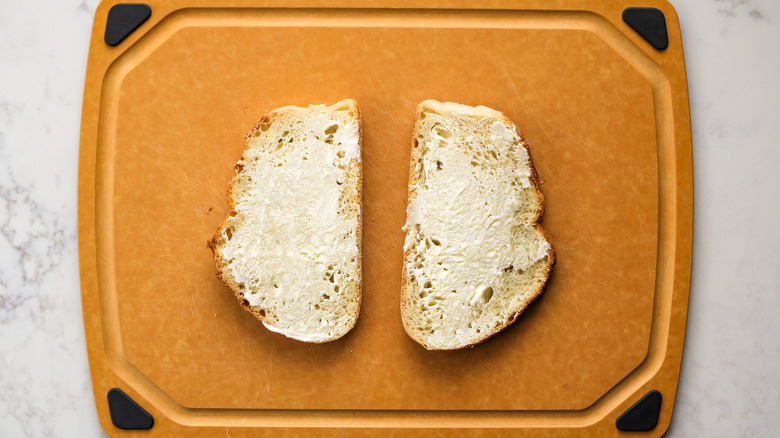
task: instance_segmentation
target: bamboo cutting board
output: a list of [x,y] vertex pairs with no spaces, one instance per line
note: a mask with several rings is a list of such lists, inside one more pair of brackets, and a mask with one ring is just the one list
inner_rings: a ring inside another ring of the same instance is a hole
[[[683,345],[688,298],[692,227],[692,161],[687,87],[678,20],[672,7],[664,1],[491,1],[474,10],[468,1],[349,1],[156,0],[148,3],[151,15],[145,22],[130,11],[118,23],[139,25],[116,29],[115,1],[104,1],[96,11],[87,70],[81,134],[79,182],[79,237],[83,311],[96,406],[103,428],[114,437],[144,433],[156,436],[396,435],[427,436],[434,431],[442,435],[621,435],[615,420],[652,389],[661,393],[660,415],[651,435],[661,435],[670,423]],[[399,309],[407,182],[414,108],[428,98],[491,107],[505,113],[528,137],[546,200],[545,226],[559,259],[544,294],[507,330],[473,349],[451,352],[427,352],[404,334]],[[226,192],[246,134],[266,110],[285,105],[331,104],[346,97],[357,100],[363,115],[363,304],[357,325],[344,339],[321,345],[304,344],[269,332],[238,305],[218,278],[207,242],[229,210]],[[665,16],[669,47],[658,51],[621,18],[625,7],[657,7]],[[154,418],[149,432],[118,429],[133,424],[133,414]],[[106,395],[116,387],[135,403],[114,392],[111,409]]]

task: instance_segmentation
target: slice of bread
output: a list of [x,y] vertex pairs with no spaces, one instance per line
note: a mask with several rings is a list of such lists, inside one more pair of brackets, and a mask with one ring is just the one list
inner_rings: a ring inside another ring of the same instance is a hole
[[428,100],[419,105],[416,117],[410,171],[403,273],[401,309],[404,327],[409,336],[429,350],[450,350],[472,346],[487,339],[512,323],[531,301],[541,293],[554,263],[554,251],[538,222],[543,213],[543,199],[526,141],[511,121],[501,113],[483,106],[474,107]]
[[362,189],[361,146],[361,118],[355,100],[344,100],[332,106],[319,105],[306,108],[290,106],[277,109],[267,113],[248,136],[242,159],[236,164],[236,174],[227,191],[232,210],[209,244],[215,256],[219,276],[230,288],[240,302],[270,330],[301,341],[319,343],[335,340],[345,335],[357,322],[361,298],[361,193]]

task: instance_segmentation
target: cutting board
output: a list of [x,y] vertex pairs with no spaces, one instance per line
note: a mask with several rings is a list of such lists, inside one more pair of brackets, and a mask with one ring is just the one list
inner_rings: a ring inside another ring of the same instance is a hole
[[[105,0],[96,11],[87,67],[81,133],[79,179],[79,244],[84,323],[95,399],[101,424],[109,435],[198,436],[356,435],[449,436],[549,435],[618,436],[649,422],[654,437],[667,430],[672,413],[683,346],[688,299],[692,228],[692,164],[688,96],[678,18],[666,1],[489,1],[476,9],[467,1],[338,0],[334,1],[168,0],[124,10]],[[542,223],[556,249],[557,263],[544,293],[504,332],[475,348],[448,352],[428,352],[404,334],[399,308],[407,183],[414,109],[425,98],[486,106],[503,111],[528,137],[547,206]],[[321,345],[305,344],[270,332],[240,307],[218,277],[207,243],[229,210],[226,192],[247,133],[265,111],[285,105],[331,104],[344,98],[356,99],[363,115],[363,302],[357,326],[341,340]],[[669,46],[660,51],[623,19],[626,7],[656,7],[665,23]]]

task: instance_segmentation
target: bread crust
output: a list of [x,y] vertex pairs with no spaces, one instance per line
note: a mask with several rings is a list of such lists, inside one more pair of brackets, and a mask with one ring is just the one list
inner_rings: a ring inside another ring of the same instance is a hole
[[[243,170],[237,163],[235,174],[228,186],[227,196],[230,207],[230,211],[227,218],[221,223],[212,237],[207,244],[214,257],[217,270],[216,275],[228,288],[232,295],[236,298],[243,309],[251,314],[265,325],[269,325],[276,328],[284,335],[283,329],[275,325],[264,314],[261,310],[255,309],[250,305],[248,300],[244,298],[237,285],[226,277],[222,267],[225,263],[217,248],[217,240],[227,226],[230,220],[236,213],[236,201],[232,195],[234,186]],[[339,339],[354,328],[358,318],[362,301],[362,184],[363,180],[362,159],[357,159],[357,203],[358,207],[357,224],[357,256],[356,261],[357,265],[356,294],[356,309],[346,329],[342,335],[330,339],[311,341],[309,343],[326,343]],[[289,107],[282,107],[266,112],[263,116],[244,137],[244,143],[241,157],[239,162],[245,161],[253,134],[260,129],[262,124],[270,122],[275,114]],[[338,103],[346,101],[355,113],[354,117],[358,124],[358,142],[362,154],[363,127],[361,114],[356,102],[350,98]]]
[[[517,307],[510,318],[503,324],[483,334],[475,341],[466,345],[448,348],[440,348],[429,345],[426,341],[418,336],[409,324],[411,320],[411,311],[407,308],[408,296],[411,292],[410,285],[407,281],[408,276],[406,259],[408,260],[411,252],[411,248],[404,251],[404,261],[402,269],[401,294],[401,301],[400,305],[403,327],[408,336],[428,350],[437,350],[448,351],[471,348],[491,338],[513,323],[526,308],[543,292],[556,260],[554,248],[547,233],[539,223],[544,213],[544,197],[539,187],[540,183],[538,175],[534,165],[528,141],[511,120],[500,112],[500,117],[505,124],[514,128],[520,138],[520,143],[528,154],[532,185],[540,202],[540,209],[533,222],[534,228],[543,235],[545,239],[550,245],[547,255],[547,263],[544,270],[543,280],[538,288],[527,295],[528,298]],[[412,135],[412,145],[410,161],[410,168],[408,182],[410,189],[407,199],[407,207],[416,197],[411,188],[417,184],[418,176],[414,165],[420,157],[420,149],[417,140],[420,134],[422,108],[426,102],[422,102],[417,108]]]

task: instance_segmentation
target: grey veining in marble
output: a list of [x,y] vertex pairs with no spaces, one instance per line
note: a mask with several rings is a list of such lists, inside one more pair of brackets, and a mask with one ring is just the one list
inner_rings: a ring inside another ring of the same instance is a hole
[[95,411],[83,337],[76,242],[76,186],[78,141],[83,84],[91,21],[97,2],[1,2],[0,7],[0,437],[102,436]]
[[674,2],[681,20],[688,77],[693,131],[695,198],[693,271],[687,335],[677,401],[670,431],[670,436],[777,436],[780,425],[780,310],[780,128],[780,1],[712,0],[707,2]]
[[[695,180],[694,259],[688,329],[676,405],[668,437],[777,436],[780,424],[780,262],[780,2],[773,0],[675,0],[684,40],[692,118]],[[76,196],[78,142],[83,84],[92,19],[98,0],[0,1],[0,437],[104,437],[96,416],[83,335],[77,259]]]

